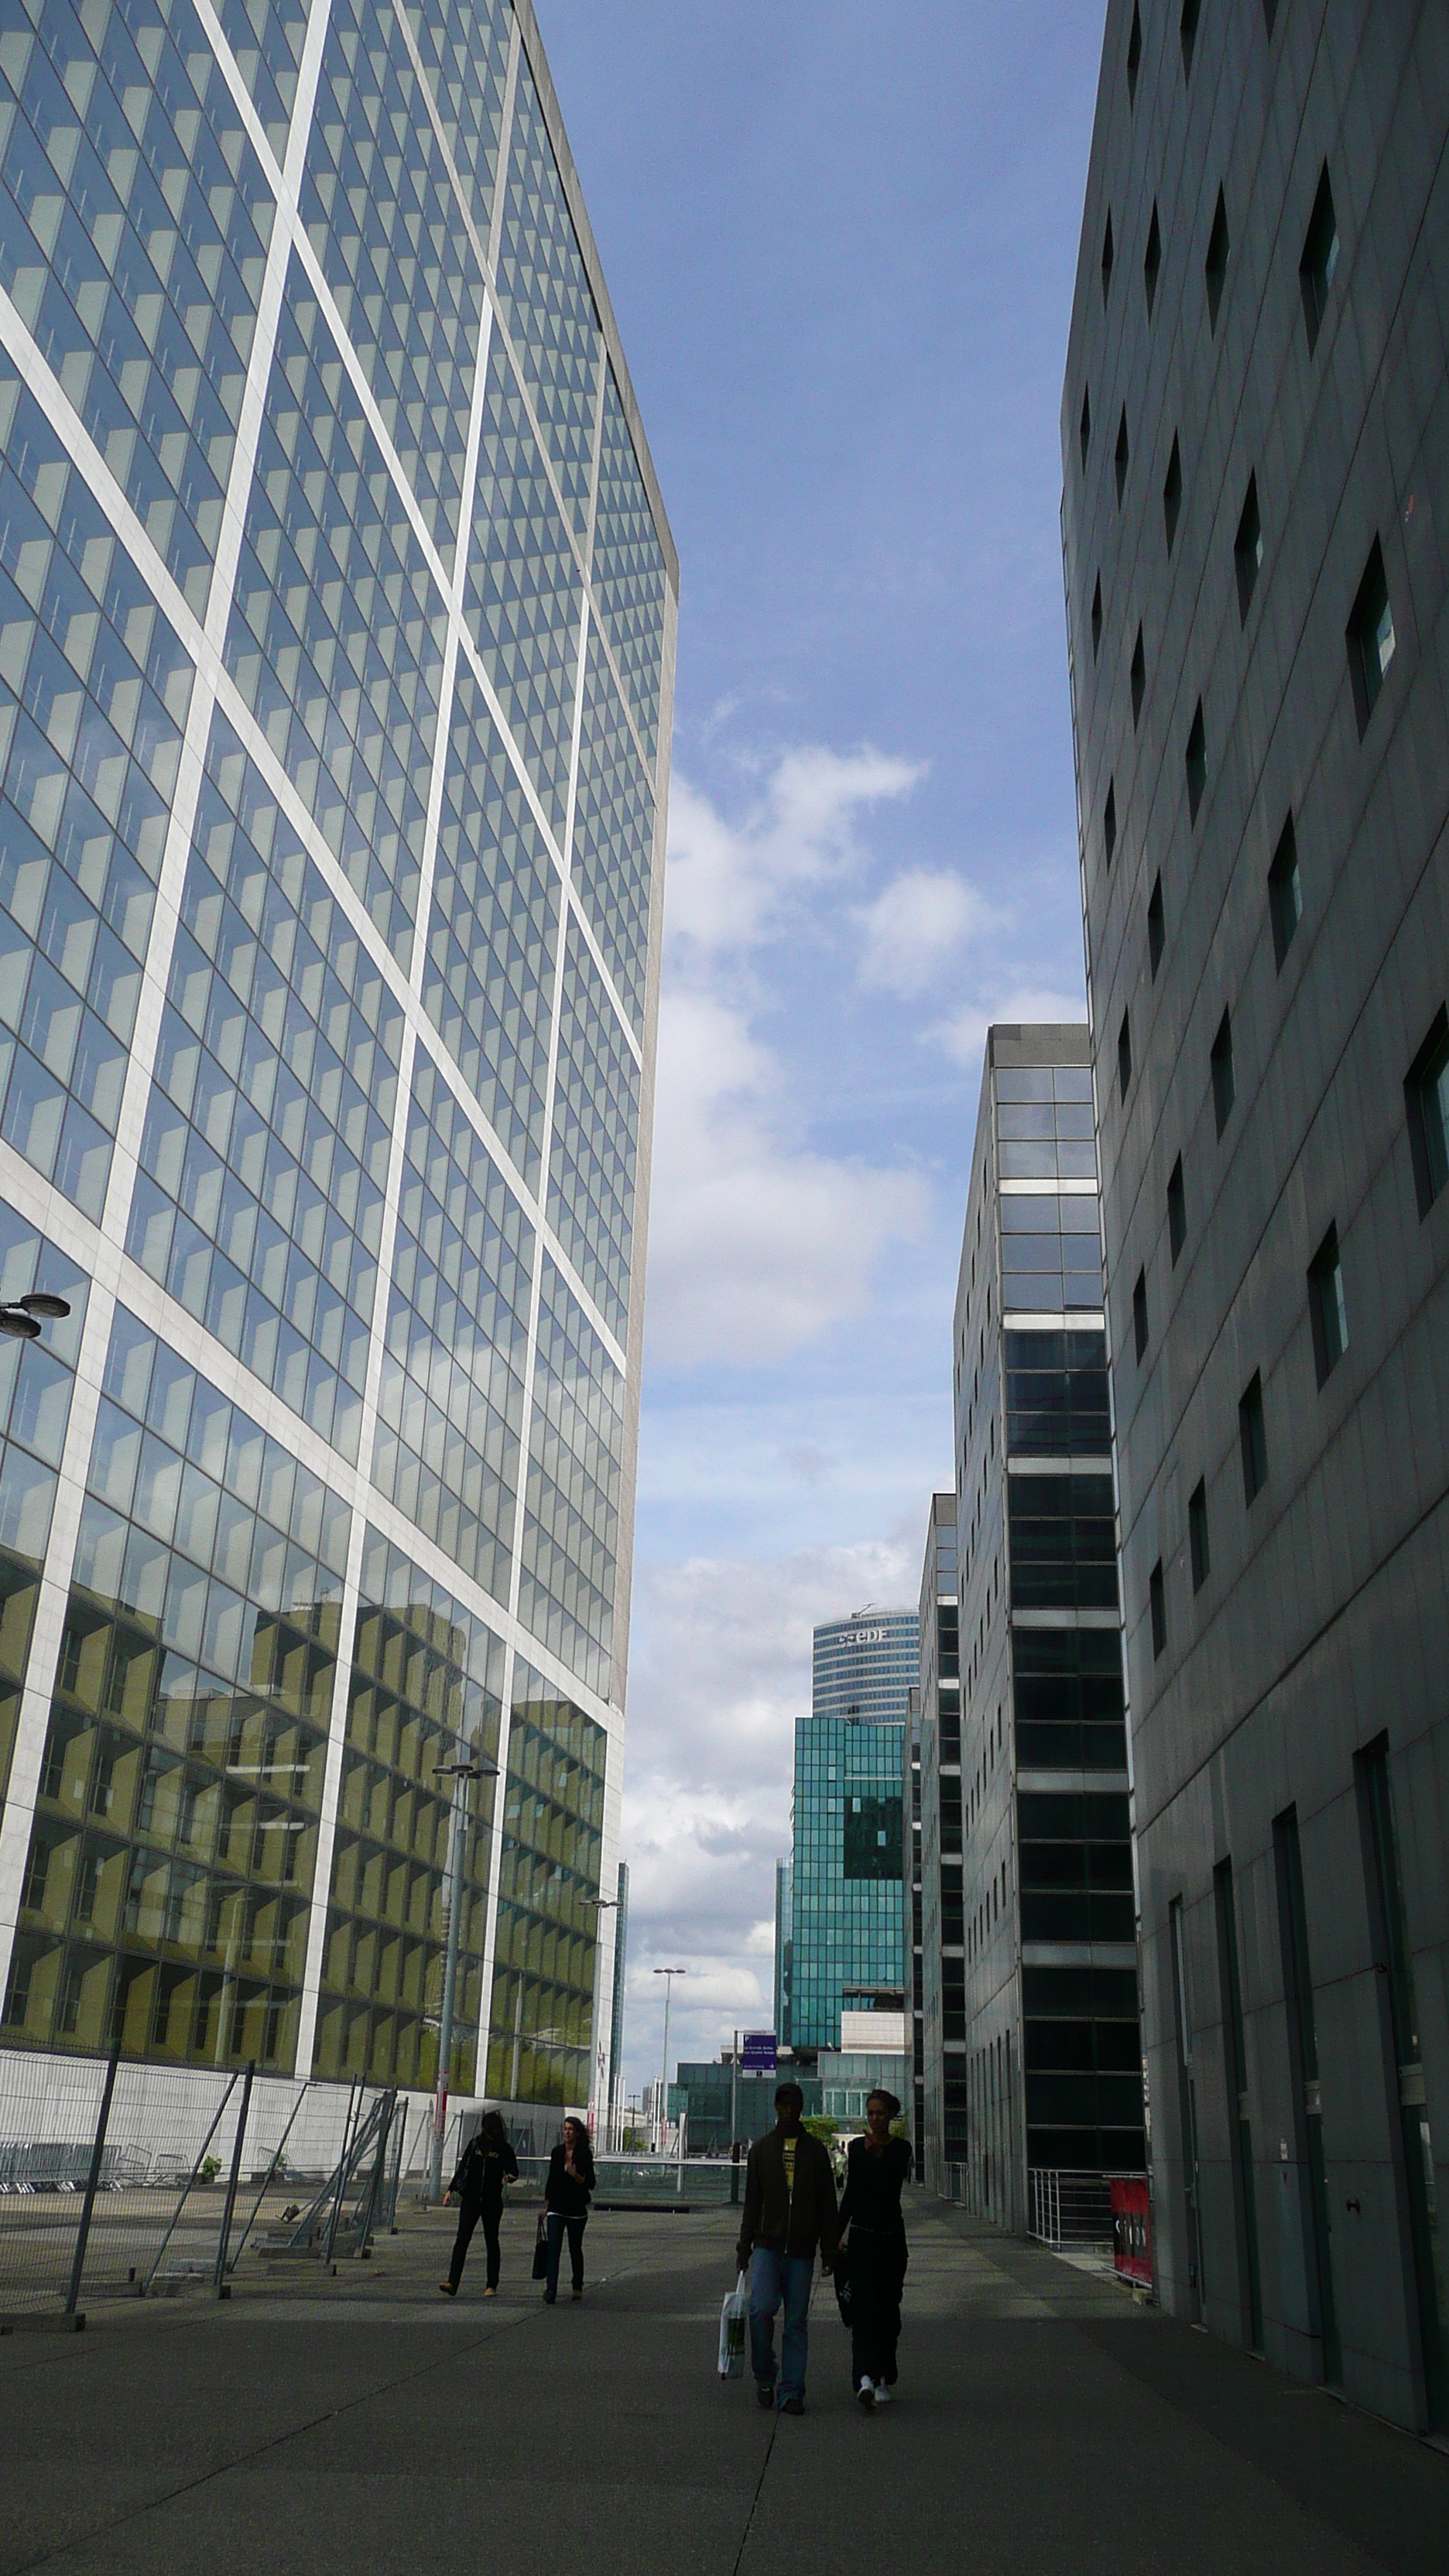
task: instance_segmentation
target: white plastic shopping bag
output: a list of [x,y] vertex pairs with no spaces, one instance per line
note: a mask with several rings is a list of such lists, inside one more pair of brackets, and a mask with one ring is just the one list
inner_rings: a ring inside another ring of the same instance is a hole
[[744,2374],[747,2319],[749,2306],[749,2294],[745,2273],[740,2273],[735,2290],[726,2295],[722,2303],[720,2323],[718,2369],[722,2380],[740,2380]]

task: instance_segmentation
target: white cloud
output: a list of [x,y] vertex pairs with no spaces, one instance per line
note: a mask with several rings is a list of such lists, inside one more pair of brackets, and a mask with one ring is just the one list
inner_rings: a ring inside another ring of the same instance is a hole
[[975,887],[957,873],[916,868],[901,873],[870,902],[852,914],[863,935],[857,978],[864,987],[885,990],[905,1000],[927,989],[957,967],[962,949],[976,936],[997,926],[999,916]]
[[1029,988],[1009,990],[981,1004],[970,1004],[926,1030],[926,1038],[938,1044],[956,1062],[980,1077],[987,1027],[999,1023],[1085,1024],[1086,1015],[1082,994]]
[[677,774],[671,789],[665,933],[676,963],[749,946],[779,930],[791,898],[850,867],[859,856],[855,828],[860,809],[905,795],[924,773],[920,766],[865,746],[845,755],[821,746],[803,746],[780,755],[761,792],[739,822],[728,822],[708,799]]

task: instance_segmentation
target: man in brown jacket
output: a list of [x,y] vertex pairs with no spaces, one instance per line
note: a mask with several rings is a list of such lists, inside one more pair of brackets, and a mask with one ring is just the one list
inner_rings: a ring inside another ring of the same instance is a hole
[[737,2261],[739,2272],[749,2271],[752,2364],[759,2406],[768,2410],[777,2403],[773,2320],[783,2301],[784,2317],[778,2402],[781,2413],[804,2413],[808,2307],[817,2246],[826,2272],[832,2268],[838,2243],[837,2198],[829,2154],[823,2144],[802,2128],[803,2094],[797,2083],[783,2082],[776,2091],[777,2127],[750,2148]]

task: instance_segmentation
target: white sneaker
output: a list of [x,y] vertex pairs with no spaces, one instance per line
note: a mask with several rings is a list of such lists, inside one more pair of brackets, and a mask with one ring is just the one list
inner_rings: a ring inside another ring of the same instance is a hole
[[873,2391],[874,2405],[878,2407],[888,2405],[892,2400],[892,2392],[889,2386],[884,2380],[875,2382]]
[[857,2401],[863,2411],[872,2412],[877,2401],[877,2390],[874,2383],[867,2377],[862,2376],[857,2393]]

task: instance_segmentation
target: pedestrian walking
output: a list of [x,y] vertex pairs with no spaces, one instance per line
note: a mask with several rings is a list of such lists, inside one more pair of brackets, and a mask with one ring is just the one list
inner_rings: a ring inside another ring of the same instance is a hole
[[852,2383],[863,2412],[889,2404],[897,2378],[897,2348],[901,2325],[900,2304],[908,2256],[900,2193],[912,2167],[908,2141],[889,2132],[902,2107],[893,2093],[879,2088],[866,2097],[866,2134],[851,2141],[848,2151],[846,2184],[839,2215],[852,2334]]
[[[737,2260],[738,2271],[749,2273],[751,2362],[760,2407],[796,2415],[804,2413],[808,2309],[817,2249],[827,2273],[834,2262],[838,2236],[835,2186],[828,2149],[802,2127],[803,2093],[797,2083],[785,2082],[776,2091],[777,2126],[750,2148]],[[784,2313],[777,2401],[774,2319],[783,2302]]]
[[583,2289],[583,2236],[596,2175],[586,2124],[571,2115],[564,2123],[563,2138],[552,2151],[545,2192],[547,2266],[544,2299],[548,2305],[556,2302],[562,2246],[567,2233],[571,2266],[573,2301],[581,2300]]
[[499,2229],[506,2182],[518,2180],[518,2165],[502,2116],[496,2109],[486,2112],[480,2127],[463,2152],[444,2199],[445,2206],[458,2202],[459,2222],[447,2277],[438,2286],[447,2295],[456,2296],[471,2239],[481,2218],[484,2230],[487,2259],[486,2298],[497,2296],[501,2264]]

